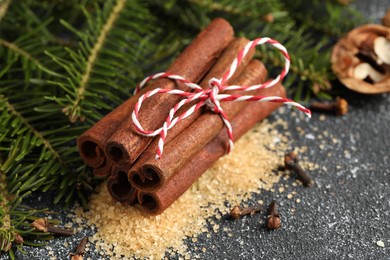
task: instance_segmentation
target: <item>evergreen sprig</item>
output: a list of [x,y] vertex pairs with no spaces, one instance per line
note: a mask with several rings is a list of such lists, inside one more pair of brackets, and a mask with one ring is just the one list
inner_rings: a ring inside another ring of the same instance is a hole
[[294,19],[301,25],[305,26],[313,32],[335,39],[341,36],[346,32],[350,31],[359,24],[367,23],[367,20],[359,13],[348,5],[341,4],[340,1],[333,0],[331,1],[322,1],[316,0],[312,1],[298,0],[284,0],[284,4],[290,15]]
[[67,72],[67,77],[59,77],[49,82],[59,87],[68,94],[62,96],[55,96],[51,98],[64,108],[65,114],[69,116],[71,123],[85,119],[91,122],[100,119],[102,115],[102,109],[108,110],[120,103],[124,96],[129,95],[131,89],[142,76],[143,70],[139,63],[142,57],[146,57],[155,47],[147,40],[156,33],[153,24],[153,18],[144,6],[134,1],[121,0],[115,1],[106,1],[100,10],[99,6],[103,3],[95,3],[96,12],[93,18],[85,8],[81,8],[86,18],[86,26],[80,30],[65,20],[61,20],[61,24],[78,37],[79,45],[77,49],[65,48],[68,57],[62,58],[57,56],[48,51],[46,53]]

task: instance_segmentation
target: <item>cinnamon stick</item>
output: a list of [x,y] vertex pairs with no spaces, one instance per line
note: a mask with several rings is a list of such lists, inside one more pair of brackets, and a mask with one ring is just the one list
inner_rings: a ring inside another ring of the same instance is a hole
[[[233,39],[233,30],[228,22],[220,18],[212,21],[179,56],[172,65],[168,68],[167,73],[179,75],[193,82],[198,82],[207,72],[212,66],[225,48]],[[129,113],[121,125],[108,141],[105,148],[105,152],[114,162],[122,164],[127,163],[132,164],[150,143],[153,138],[143,136],[138,134]],[[163,123],[173,105],[179,101],[180,97],[173,95],[164,95],[158,94],[149,98],[143,103],[143,107],[139,113],[139,119],[145,129],[156,129]],[[177,88],[184,90],[189,90],[184,84],[176,84],[174,81],[166,79],[158,79],[150,84],[153,88],[157,87],[170,89]]]
[[[216,19],[211,22],[179,56],[167,71],[174,73],[183,73],[193,75],[194,79],[199,78],[205,73],[228,44],[233,38],[233,30],[229,24],[224,19]],[[136,102],[142,94],[155,88],[159,87],[174,88],[175,86],[173,82],[168,80],[156,80],[154,83],[150,84],[137,94],[131,97],[99,121],[79,137],[77,141],[78,148],[81,157],[85,163],[92,167],[99,167],[104,163],[105,155],[105,147],[107,142],[125,119],[129,118]],[[122,156],[122,150],[113,148],[111,152],[114,158]]]
[[[238,54],[245,46],[250,41],[244,38],[238,38],[231,42],[216,63],[204,78],[199,85],[204,89],[208,88],[210,79],[214,78],[221,78],[227,70]],[[129,180],[134,178],[136,179],[132,184],[137,186],[136,182],[147,182],[155,180],[141,173],[141,167],[151,158],[155,156],[158,146],[159,136],[153,140],[153,141],[137,160],[132,167],[129,173]],[[200,116],[202,111],[201,110],[197,110],[190,116],[176,124],[174,127],[169,130],[165,143],[166,145],[184,130]],[[230,80],[227,83],[234,82],[246,67],[254,55],[254,50],[250,50],[250,52],[245,56]],[[191,106],[187,106],[183,110],[187,109]],[[180,114],[179,110],[178,114]]]
[[107,188],[112,198],[119,202],[128,204],[133,205],[138,202],[137,197],[137,191],[128,181],[127,177],[127,173],[130,167],[126,165],[115,165],[112,169],[111,175],[107,181]]
[[112,162],[111,162],[106,158],[104,158],[103,164],[98,167],[97,167],[93,169],[93,173],[96,177],[103,178],[109,176],[111,172],[112,166]]
[[[226,153],[228,142],[228,137],[225,129],[222,129],[217,137],[216,137],[201,150],[193,156],[187,164],[178,171],[160,190],[153,192],[149,192],[139,191],[138,197],[141,207],[147,213],[156,215],[161,213],[171,205],[175,201],[216,161]],[[236,140],[253,127],[256,123],[265,118],[281,105],[278,103],[268,103],[248,102],[250,103],[231,120],[235,138]],[[285,91],[281,83],[270,88],[259,90],[255,95],[274,96],[278,96],[285,97]]]
[[104,148],[107,141],[115,131],[126,116],[130,114],[137,100],[137,96],[133,96],[127,100],[96,123],[84,133],[78,137],[77,142],[78,149],[81,157],[84,162],[88,165],[92,167],[97,167],[101,166],[104,162],[106,157],[104,153]]
[[[144,191],[153,191],[162,188],[165,182],[169,180],[172,176],[188,162],[192,156],[200,150],[217,135],[224,125],[219,115],[208,110],[184,131],[164,147],[164,153],[161,159],[150,158],[141,168],[141,173],[145,178],[140,177],[136,175],[129,181],[137,188]],[[257,60],[252,60],[245,70],[233,84],[236,85],[249,86],[253,82],[261,82],[265,79],[267,72],[263,64]],[[228,118],[233,118],[246,104],[246,102],[225,102],[220,104]],[[239,94],[243,91],[231,91],[232,94]]]

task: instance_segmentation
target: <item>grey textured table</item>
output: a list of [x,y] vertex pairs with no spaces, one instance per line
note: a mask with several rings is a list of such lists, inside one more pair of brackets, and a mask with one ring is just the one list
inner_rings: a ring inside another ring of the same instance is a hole
[[[284,194],[267,192],[253,198],[254,202],[260,199],[266,201],[277,200],[280,204],[280,213],[283,217],[283,227],[276,232],[268,232],[264,227],[265,212],[262,216],[263,222],[259,224],[259,217],[246,217],[242,221],[216,220],[222,226],[230,227],[236,235],[232,237],[225,236],[222,232],[212,233],[211,239],[201,234],[197,242],[187,241],[190,248],[200,248],[190,253],[204,259],[390,259],[390,119],[390,94],[370,96],[361,95],[345,90],[343,96],[350,102],[350,112],[343,117],[327,116],[324,121],[320,114],[314,114],[310,121],[300,120],[285,114],[276,113],[271,118],[283,117],[292,129],[300,127],[305,131],[306,135],[299,134],[292,131],[295,147],[307,146],[310,150],[305,154],[313,162],[319,165],[318,169],[312,172],[316,182],[313,188],[291,187]],[[358,0],[354,5],[369,17],[378,22],[386,7],[390,7],[390,2]],[[60,259],[68,259],[69,249],[63,247],[64,239],[58,239],[49,243],[51,248]],[[18,254],[16,259],[47,259],[47,247],[29,250],[27,255]],[[336,144],[320,146],[327,140],[318,139],[318,135],[326,130],[341,141]],[[75,245],[83,235],[91,235],[91,230],[85,230],[74,237],[65,239]],[[293,200],[286,199],[286,195],[294,189],[298,193]],[[380,240],[384,242],[385,247],[380,247],[375,243]],[[98,254],[88,254],[93,259],[100,259]],[[201,247],[207,247],[206,253],[201,251]],[[295,203],[298,197],[302,203]],[[295,208],[295,212],[291,212],[290,208]]]

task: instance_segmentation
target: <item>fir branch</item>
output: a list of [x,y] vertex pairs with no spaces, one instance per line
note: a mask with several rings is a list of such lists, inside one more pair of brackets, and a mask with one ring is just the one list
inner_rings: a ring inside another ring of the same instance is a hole
[[6,183],[6,177],[4,173],[0,170],[0,253],[3,252],[7,252],[11,250],[11,247],[14,240],[14,236],[13,227],[11,223],[11,217],[9,205],[7,189],[6,188],[7,184]]
[[[71,115],[75,115],[77,110],[79,110],[80,102],[84,99],[85,93],[90,76],[92,72],[92,69],[96,61],[98,55],[103,45],[107,38],[108,33],[110,32],[120,13],[123,9],[127,0],[118,0],[106,22],[101,29],[100,34],[94,46],[91,51],[89,56],[87,60],[85,71],[82,76],[81,82],[76,91],[76,97],[68,113]],[[74,122],[78,119],[75,117],[70,117],[71,122]]]
[[[91,183],[87,178],[86,168],[82,166],[76,147],[73,145],[77,136],[85,130],[85,126],[71,127],[67,119],[63,115],[59,106],[44,97],[62,95],[59,90],[45,83],[53,78],[64,78],[62,70],[51,58],[44,54],[44,50],[49,50],[58,58],[62,58],[64,52],[62,47],[53,46],[49,44],[52,38],[52,33],[42,33],[47,40],[43,41],[35,35],[46,30],[50,20],[43,23],[31,12],[26,12],[26,16],[40,24],[30,30],[27,34],[23,33],[12,42],[2,39],[0,50],[12,59],[3,70],[3,77],[0,77],[0,104],[2,113],[0,113],[0,152],[5,158],[4,162],[0,163],[0,167],[8,179],[7,191],[14,196],[18,196],[18,201],[13,202],[13,206],[19,205],[25,196],[36,190],[46,191],[55,185],[59,185],[58,195],[55,199],[56,203],[62,199],[68,204],[77,194],[73,192],[80,183]],[[20,12],[17,4],[10,12]],[[0,34],[10,36],[1,29]],[[25,74],[25,80],[21,77],[21,73]],[[24,88],[26,92],[21,91],[20,85]],[[29,9],[29,6],[24,6],[23,9]],[[3,20],[8,23],[8,19]],[[11,18],[15,16],[6,16]]]
[[[43,109],[40,113],[47,114],[42,117],[37,117],[33,109],[25,105],[23,101],[15,101],[13,106],[4,96],[0,96],[0,106],[3,112],[0,116],[0,143],[3,148],[0,152],[6,155],[5,160],[0,164],[0,168],[8,178],[7,191],[12,194],[18,194],[17,196],[20,201],[13,205],[19,205],[24,197],[29,195],[31,191],[36,190],[46,191],[56,185],[58,189],[58,195],[55,200],[56,203],[62,198],[67,203],[71,202],[73,197],[76,195],[73,191],[79,183],[84,182],[91,183],[86,179],[85,167],[80,167],[81,162],[77,150],[72,144],[77,135],[86,128],[71,128],[65,125],[62,120],[56,122],[54,118],[58,117],[59,110],[57,113]],[[19,112],[15,106],[20,107],[22,111],[25,106],[27,112]],[[42,127],[43,131],[37,129],[34,125]],[[63,136],[57,136],[59,132]],[[56,125],[60,127],[53,127]]]
[[5,0],[1,2],[0,5],[0,23],[2,19],[6,14],[8,10],[8,8],[11,2],[11,0]]
[[0,254],[3,250],[3,252],[7,252],[10,251],[14,238],[13,233],[10,229],[0,227]]
[[[360,24],[367,23],[367,20],[359,13],[347,5],[342,5],[335,1],[316,1],[294,0],[283,0],[284,4],[290,15],[293,18],[304,26],[314,31],[318,34],[325,35],[329,37],[337,38],[348,31]],[[348,16],[348,20],[344,18]]]
[[12,253],[11,246],[15,239],[15,235],[14,228],[11,222],[11,215],[8,198],[6,178],[5,174],[0,170],[0,252],[7,252],[11,251]]
[[[1,190],[0,199],[0,252],[8,252],[12,260],[14,255],[12,246],[16,245],[17,249],[22,251],[21,244],[30,244],[30,240],[42,239],[41,240],[54,238],[49,234],[45,233],[46,234],[36,233],[30,226],[30,221],[37,218],[38,214],[47,213],[47,209],[37,210],[31,208],[27,208],[19,205],[20,199],[15,199],[7,200],[7,197],[11,197],[7,194],[6,183],[6,179],[4,174],[0,171],[0,186]],[[16,198],[18,197],[14,196],[12,197]]]
[[222,12],[229,15],[234,15],[240,17],[246,17],[254,19],[257,21],[272,22],[274,21],[274,18],[279,18],[286,17],[288,13],[281,9],[282,5],[279,1],[265,1],[261,0],[255,1],[248,1],[244,3],[239,1],[226,0],[217,2],[208,0],[189,0],[190,2],[198,5],[212,12]]
[[[14,4],[10,6],[9,14],[4,19],[4,25],[0,31],[0,51],[3,51],[1,58],[6,65],[2,69],[0,73],[0,78],[5,79],[12,79],[12,81],[26,86],[31,78],[41,78],[41,72],[43,71],[53,76],[61,77],[61,72],[57,66],[47,57],[42,55],[44,49],[49,49],[53,52],[60,53],[60,48],[56,46],[50,45],[50,41],[42,41],[42,35],[51,39],[52,35],[47,32],[47,27],[53,18],[43,21],[39,20],[28,7],[23,4],[17,5]],[[17,37],[13,37],[15,33],[15,30],[9,30],[15,22],[18,24],[22,24],[26,21],[14,21],[15,17],[19,17],[14,12],[18,13],[23,13],[26,20],[32,19],[34,22],[28,22],[33,26]],[[24,75],[24,82],[21,78],[21,71]],[[34,69],[38,67],[38,71]]]
[[9,213],[8,202],[7,198],[8,196],[6,186],[6,179],[5,175],[1,170],[0,172],[0,228],[9,229],[10,229],[11,225],[11,219]]
[[37,59],[33,58],[30,54],[19,47],[16,44],[12,43],[0,38],[0,45],[2,45],[10,49],[24,57],[40,66],[42,66],[42,65]]
[[16,110],[4,97],[0,96],[0,102],[4,102],[6,106],[6,109],[11,112],[12,116],[13,115],[20,120],[23,125],[28,128],[29,132],[30,132],[38,139],[40,143],[42,143],[44,147],[50,151],[53,156],[57,160],[61,163],[62,167],[68,168],[68,166],[58,152],[54,149],[49,140],[48,140],[38,131],[30,124],[26,118],[25,118],[17,111]]
[[205,8],[207,8],[214,11],[220,11],[237,15],[242,15],[246,16],[253,17],[255,12],[252,10],[246,10],[244,11],[240,8],[230,5],[231,3],[228,4],[224,3],[211,1],[203,0],[188,0],[191,2],[199,5]]
[[67,57],[60,57],[50,52],[45,52],[50,58],[65,70],[65,78],[57,78],[48,82],[65,91],[68,96],[48,97],[62,107],[64,112],[72,122],[85,119],[89,124],[100,119],[104,112],[119,104],[124,98],[129,96],[129,92],[144,75],[141,67],[147,67],[149,63],[145,58],[149,53],[153,52],[156,45],[152,43],[151,39],[157,32],[153,24],[154,19],[145,7],[137,1],[109,0],[100,6],[95,6],[96,13],[91,13],[83,9],[86,19],[86,26],[84,30],[77,29],[66,21],[62,21],[63,25],[80,39],[79,47],[75,49],[67,48]]
[[[28,192],[32,189],[36,189],[46,184],[52,184],[54,180],[60,177],[50,173],[50,168],[44,167],[49,165],[60,170],[58,173],[70,170],[58,153],[46,138],[31,125],[25,117],[15,110],[14,106],[9,103],[4,96],[0,96],[0,104],[6,113],[1,114],[2,123],[1,128],[3,132],[0,136],[0,140],[8,144],[8,156],[6,160],[0,164],[0,169],[10,178],[9,190],[16,192]],[[41,164],[39,165],[36,163],[32,164],[28,163],[32,160],[31,156],[34,156],[36,161]],[[41,152],[35,155],[31,152],[36,149],[40,147]],[[18,177],[17,172],[24,173],[24,175]],[[23,135],[19,134],[16,139],[14,136],[18,133],[23,133]],[[44,162],[51,159],[52,160],[50,164]],[[51,174],[53,179],[48,178]],[[37,170],[40,166],[42,170]],[[35,174],[30,174],[35,170]],[[24,183],[19,183],[22,179]],[[40,176],[47,177],[42,179]],[[31,141],[32,145],[28,145]]]

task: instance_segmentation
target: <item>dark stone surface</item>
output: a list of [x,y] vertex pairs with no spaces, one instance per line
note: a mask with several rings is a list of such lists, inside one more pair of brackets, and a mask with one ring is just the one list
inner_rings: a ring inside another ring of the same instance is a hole
[[[196,243],[187,240],[192,255],[200,259],[384,259],[390,259],[390,114],[390,94],[370,96],[361,95],[344,90],[344,97],[350,102],[350,112],[342,118],[329,115],[314,114],[310,121],[298,114],[294,117],[288,112],[278,112],[270,118],[282,117],[288,122],[293,138],[295,147],[306,147],[310,148],[305,154],[306,159],[319,165],[318,169],[309,173],[315,178],[315,185],[310,188],[291,185],[292,179],[282,181],[290,186],[282,193],[263,192],[254,196],[253,201],[261,199],[267,204],[274,199],[279,202],[283,226],[278,230],[270,232],[265,229],[266,213],[243,218],[242,221],[232,221],[227,219],[215,220],[221,226],[220,231],[207,238],[205,234],[201,234]],[[70,245],[75,245],[83,236],[92,234],[94,230],[84,230],[72,238],[62,238],[49,242],[49,247],[29,249],[27,255],[18,254],[16,259],[48,259],[47,252],[53,250],[58,259],[69,259],[69,249],[63,246],[64,241],[68,241]],[[358,0],[353,4],[368,16],[378,22],[386,9],[386,1],[374,1]],[[86,256],[94,259],[102,259],[97,252]],[[291,200],[285,196],[293,191],[298,192]],[[229,227],[234,236],[228,236],[223,227]],[[384,242],[385,248],[377,246],[379,239]],[[298,134],[297,127],[304,129],[304,134]],[[48,203],[50,198],[41,197]],[[63,223],[68,222],[63,214]],[[201,247],[207,248],[206,252],[202,252]],[[324,136],[324,131],[328,132],[330,136]],[[334,144],[333,139],[339,141]]]
[[[200,235],[199,242],[209,249],[204,253],[196,252],[203,259],[349,259],[390,259],[390,203],[389,199],[390,189],[390,143],[389,139],[390,127],[390,95],[383,95],[367,97],[349,93],[346,97],[350,102],[350,113],[343,117],[328,116],[321,122],[319,114],[314,114],[310,121],[291,117],[288,113],[279,116],[285,117],[292,129],[302,127],[307,135],[295,134],[295,147],[306,146],[310,149],[307,153],[308,159],[320,165],[319,169],[311,172],[316,183],[313,188],[291,187],[283,193],[267,192],[255,196],[254,201],[261,199],[268,203],[275,198],[279,202],[283,225],[281,229],[270,232],[264,228],[266,215],[259,217],[248,217],[241,221],[222,220],[221,226],[229,226],[234,232],[234,237],[229,237],[224,233],[213,234],[212,240]],[[342,142],[336,144],[332,144],[332,138],[317,138],[323,131],[327,131]],[[298,193],[293,199],[287,199],[285,195],[294,190]],[[386,246],[382,249],[375,244],[381,239]],[[290,212],[293,207],[296,212]],[[283,182],[290,183],[291,179]],[[295,200],[300,199],[300,204]]]

